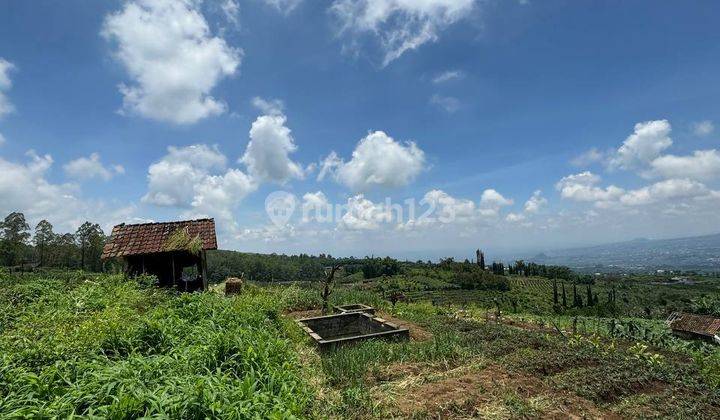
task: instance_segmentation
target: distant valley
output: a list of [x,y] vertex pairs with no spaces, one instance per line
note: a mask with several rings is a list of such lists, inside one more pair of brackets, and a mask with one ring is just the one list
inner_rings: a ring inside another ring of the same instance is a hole
[[663,269],[668,270],[693,270],[707,272],[715,272],[720,271],[720,234],[660,240],[639,239],[623,242],[587,247],[549,251],[525,257],[527,260],[550,265],[565,265],[582,272],[645,272]]

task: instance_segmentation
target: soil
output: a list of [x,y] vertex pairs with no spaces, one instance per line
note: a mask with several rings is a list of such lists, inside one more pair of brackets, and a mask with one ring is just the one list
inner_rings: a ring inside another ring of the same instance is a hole
[[[394,406],[403,417],[419,416],[433,418],[466,418],[470,416],[484,417],[483,413],[496,412],[498,404],[503,402],[505,396],[514,394],[525,400],[536,397],[540,400],[547,400],[546,406],[541,411],[540,418],[618,418],[611,413],[604,412],[590,401],[573,394],[550,389],[542,380],[536,377],[512,373],[495,364],[481,369],[406,388],[400,389],[394,400]],[[398,364],[394,368],[390,367],[386,371],[398,370],[400,379],[406,375],[412,375],[422,370],[418,365]]]

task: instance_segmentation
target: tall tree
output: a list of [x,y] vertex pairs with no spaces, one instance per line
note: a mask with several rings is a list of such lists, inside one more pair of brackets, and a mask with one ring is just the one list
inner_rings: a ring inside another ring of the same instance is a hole
[[75,238],[80,249],[81,259],[81,267],[84,271],[88,260],[92,260],[91,268],[95,269],[99,269],[99,258],[104,240],[104,233],[98,224],[93,224],[86,221],[78,229],[75,235]]
[[33,241],[38,254],[39,264],[41,267],[47,263],[48,248],[52,245],[55,235],[53,232],[53,226],[46,220],[41,220],[36,226]]
[[59,262],[69,269],[73,264],[73,260],[77,252],[77,248],[74,234],[68,233],[56,236],[55,243],[55,249],[57,249]]
[[30,228],[23,214],[19,212],[11,212],[0,224],[0,230],[2,233],[2,241],[0,248],[4,264],[12,266],[21,263],[30,235]]

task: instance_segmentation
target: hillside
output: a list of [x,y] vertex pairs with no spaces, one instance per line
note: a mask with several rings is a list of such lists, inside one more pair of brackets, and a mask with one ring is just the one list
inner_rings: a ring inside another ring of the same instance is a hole
[[693,270],[709,272],[720,271],[720,234],[702,236],[656,240],[642,239],[596,246],[549,251],[529,257],[528,260],[543,264],[556,265],[566,265],[576,270],[588,272],[626,271],[645,272],[658,269],[681,270]]
[[[64,272],[10,275],[0,274],[0,418],[45,418],[77,416],[107,418],[161,417],[166,418],[451,418],[606,417],[711,418],[720,416],[720,401],[716,355],[699,353],[694,363],[685,352],[644,345],[640,336],[661,338],[666,343],[671,342],[637,322],[621,320],[613,337],[604,336],[600,329],[574,333],[561,323],[561,329],[516,315],[497,318],[479,306],[434,305],[429,302],[402,303],[392,306],[362,284],[339,286],[332,295],[333,303],[363,302],[377,307],[381,315],[410,329],[410,340],[397,342],[373,341],[320,353],[292,318],[318,314],[321,303],[317,289],[294,286],[259,287],[247,284],[241,296],[223,297],[221,284],[206,293],[185,294],[154,287],[148,277],[132,281],[116,275]],[[535,288],[532,278],[515,282],[513,287],[546,292],[547,283]]]

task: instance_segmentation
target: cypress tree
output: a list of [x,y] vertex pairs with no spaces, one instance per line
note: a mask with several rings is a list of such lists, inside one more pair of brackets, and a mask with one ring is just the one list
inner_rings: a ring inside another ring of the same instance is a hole
[[567,307],[566,290],[565,291],[564,281],[562,284],[562,303],[563,307]]
[[554,306],[556,306],[557,308],[558,302],[558,295],[557,280],[555,279],[553,279],[553,300]]

